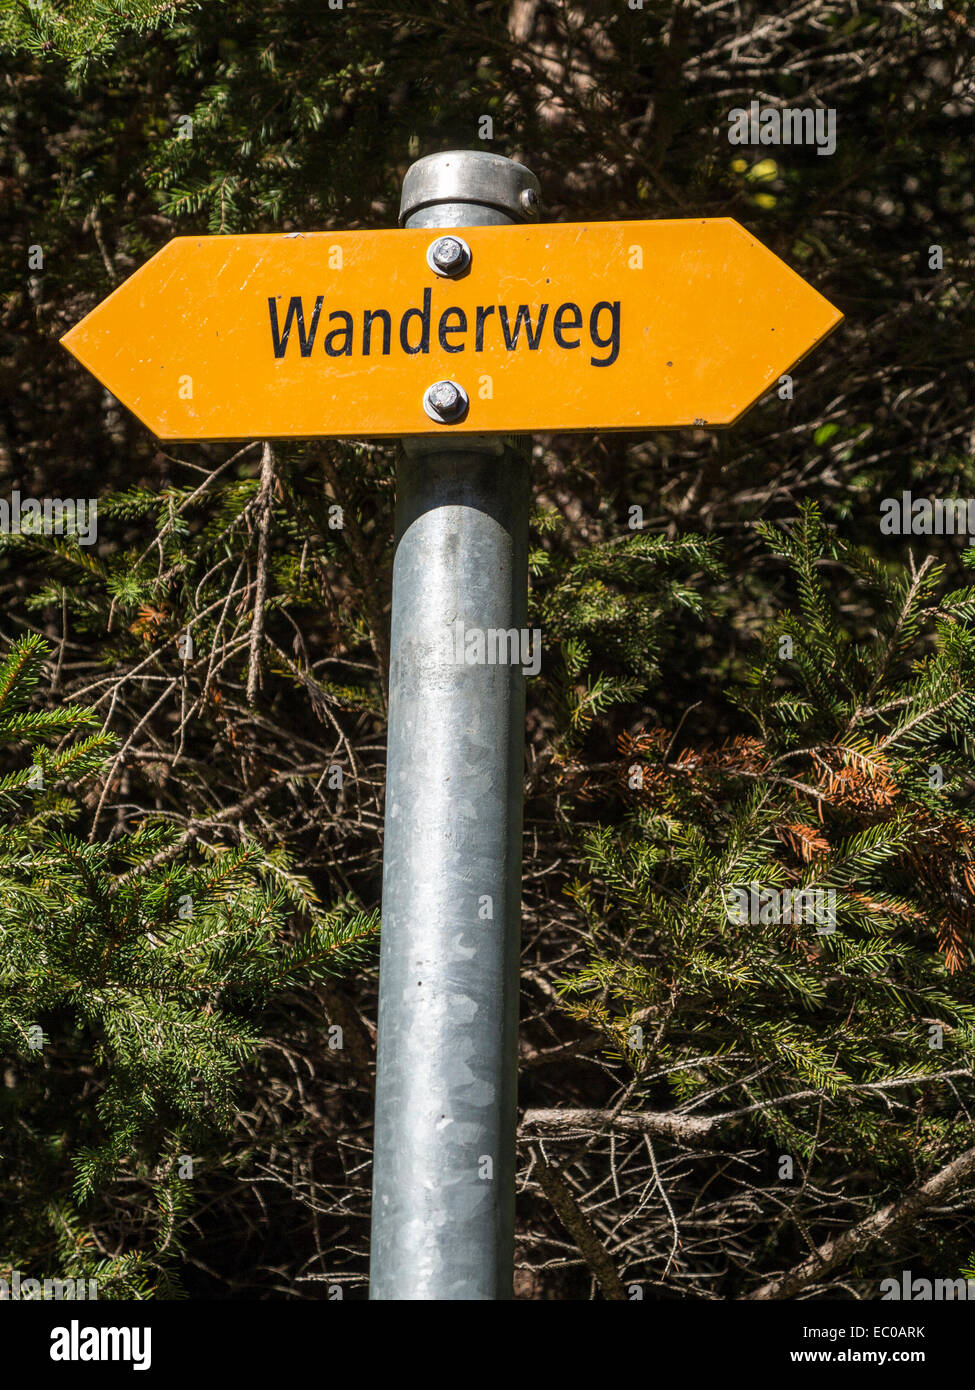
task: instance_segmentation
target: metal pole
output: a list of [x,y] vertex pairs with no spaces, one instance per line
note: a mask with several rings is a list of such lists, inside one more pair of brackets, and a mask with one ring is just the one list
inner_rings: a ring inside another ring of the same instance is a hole
[[[397,538],[393,583],[370,1297],[375,1300],[488,1300],[510,1298],[512,1282],[525,680],[519,664],[470,664],[459,660],[458,631],[525,628],[530,487],[526,440],[461,434],[405,440],[397,477]],[[460,151],[430,156],[411,166],[404,181],[400,222],[408,228],[458,227],[538,220],[538,184],[526,168],[492,154]],[[475,367],[469,367],[468,395],[476,388]]]

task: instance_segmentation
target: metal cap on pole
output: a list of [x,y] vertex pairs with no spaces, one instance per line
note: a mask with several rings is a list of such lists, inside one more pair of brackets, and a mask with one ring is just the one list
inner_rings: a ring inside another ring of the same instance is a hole
[[405,175],[401,194],[400,225],[407,228],[420,227],[492,225],[539,221],[540,190],[537,178],[525,167],[509,159],[484,151],[449,151],[426,156],[412,165]]
[[[529,460],[508,436],[445,434],[405,440],[397,472],[397,537],[393,584],[370,1298],[386,1300],[490,1300],[510,1297],[512,1284],[525,678],[516,652],[492,659],[483,643],[526,631]],[[538,182],[524,166],[485,152],[454,151],[426,157],[410,167],[404,182],[401,221],[409,229],[476,226],[537,220]],[[466,246],[430,247],[416,274],[450,274]],[[431,410],[449,408],[464,382],[430,382]]]

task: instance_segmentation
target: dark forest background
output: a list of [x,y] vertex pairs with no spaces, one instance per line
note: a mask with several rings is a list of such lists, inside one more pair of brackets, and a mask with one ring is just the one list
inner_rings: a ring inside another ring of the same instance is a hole
[[[98,498],[98,545],[65,536],[0,535],[0,1271],[98,1278],[102,1297],[361,1298],[366,1294],[394,450],[368,441],[163,447],[57,344],[63,333],[175,234],[396,226],[400,183],[411,160],[441,148],[486,148],[523,161],[539,176],[547,221],[733,216],[844,312],[842,326],[731,429],[535,438],[531,622],[542,628],[545,660],[528,696],[516,1296],[524,1299],[878,1297],[884,1277],[975,1275],[975,610],[967,536],[882,534],[883,498],[975,496],[972,280],[975,221],[971,4],[666,0],[446,0],[442,2],[4,0],[0,16],[0,497]],[[729,144],[729,112],[751,103],[836,109],[837,149]],[[835,890],[838,929],[728,919],[727,888],[738,883]]]

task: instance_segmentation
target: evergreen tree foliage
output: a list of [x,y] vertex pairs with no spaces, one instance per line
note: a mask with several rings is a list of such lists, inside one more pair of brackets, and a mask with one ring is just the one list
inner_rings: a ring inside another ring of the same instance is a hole
[[[173,1271],[191,1202],[193,1165],[213,1156],[216,1137],[232,1123],[242,1068],[261,1044],[260,1014],[281,991],[360,964],[376,925],[370,917],[341,909],[326,913],[284,855],[247,843],[232,849],[208,848],[195,863],[186,855],[172,826],[152,822],[100,841],[78,836],[79,795],[101,769],[114,740],[90,728],[98,723],[90,711],[70,704],[49,710],[30,709],[48,647],[40,638],[19,640],[0,668],[0,743],[23,766],[0,779],[0,882],[4,905],[0,925],[0,1043],[8,1060],[0,1102],[5,1162],[0,1182],[2,1247],[12,1269],[44,1271],[33,1276],[96,1279],[101,1297],[175,1293]],[[121,1257],[105,1255],[84,1222],[113,1224],[112,1202],[138,1206],[138,1234]]]
[[[697,1204],[697,1192],[728,1177],[730,1133],[741,1147],[732,1160],[750,1193],[749,1221],[763,1229],[763,1261],[802,1256],[801,1232],[816,1233],[826,1187],[842,1189],[867,1156],[878,1189],[896,1195],[908,1169],[927,1175],[970,1147],[975,1011],[973,987],[973,822],[969,786],[975,715],[975,586],[946,592],[940,565],[893,571],[831,534],[811,506],[788,528],[759,525],[766,546],[788,564],[795,604],[782,608],[728,696],[748,714],[752,729],[718,744],[678,742],[676,732],[661,727],[621,736],[624,819],[595,825],[584,837],[585,873],[570,885],[571,897],[586,920],[591,956],[560,984],[571,1016],[599,1032],[628,1069],[627,1108],[707,1118],[725,1142],[717,1153],[677,1167],[667,1187],[684,1252],[671,1264],[671,1278],[689,1268],[716,1293],[736,1297],[748,1290],[733,1262],[708,1251],[709,1208]],[[769,889],[835,893],[835,921],[796,913]],[[934,1235],[952,1274],[959,1270],[968,1236]],[[738,886],[755,887],[758,913],[734,912],[728,893]],[[887,1253],[862,1259],[859,1278],[880,1280]],[[667,1264],[668,1244],[646,1254],[655,1280]],[[781,1156],[794,1159],[794,1177],[778,1182]],[[910,1241],[922,1253],[929,1234],[918,1226]],[[857,634],[841,618],[851,608],[858,613]]]

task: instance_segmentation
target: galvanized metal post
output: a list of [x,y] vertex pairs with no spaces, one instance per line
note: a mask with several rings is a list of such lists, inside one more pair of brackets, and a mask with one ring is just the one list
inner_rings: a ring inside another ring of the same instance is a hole
[[[525,680],[519,663],[466,664],[470,630],[525,629],[530,485],[526,440],[464,434],[461,418],[458,435],[405,439],[397,477],[397,547],[394,559],[370,1297],[381,1300],[490,1300],[510,1297],[512,1280]],[[404,182],[400,221],[405,227],[451,228],[538,220],[538,182],[525,167],[492,154],[460,151],[429,156],[410,167]],[[463,413],[464,391],[432,379],[423,408],[441,420]],[[443,275],[466,271],[463,237],[459,246],[430,246],[431,268]],[[455,370],[468,398],[477,390],[476,367],[469,362]]]

